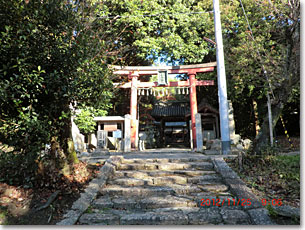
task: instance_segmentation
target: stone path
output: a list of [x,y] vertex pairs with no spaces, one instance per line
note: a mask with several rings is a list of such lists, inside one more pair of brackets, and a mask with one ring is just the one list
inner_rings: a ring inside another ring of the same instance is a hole
[[[246,206],[246,201],[239,199],[241,198],[234,195],[239,193],[232,193],[230,184],[226,182],[225,174],[227,169],[222,167],[223,162],[215,164],[211,157],[205,156],[200,154],[168,155],[159,155],[152,154],[136,158],[136,156],[126,158],[121,156],[115,170],[104,185],[99,188],[99,191],[88,207],[79,217],[77,224],[86,225],[201,225],[214,224],[219,225],[228,224],[232,225],[249,224],[272,224],[266,214],[266,210],[256,207]],[[234,173],[233,180],[236,177]],[[242,201],[245,206],[242,206]]]

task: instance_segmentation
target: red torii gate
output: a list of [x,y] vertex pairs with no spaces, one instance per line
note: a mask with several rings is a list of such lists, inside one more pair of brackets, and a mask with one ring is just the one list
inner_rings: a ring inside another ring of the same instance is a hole
[[[196,148],[196,134],[195,115],[197,112],[197,107],[196,86],[203,86],[214,85],[214,80],[202,80],[198,81],[195,77],[197,73],[212,72],[217,64],[215,61],[210,63],[199,64],[193,65],[169,66],[129,66],[125,67],[117,66],[111,66],[115,70],[113,74],[120,75],[126,75],[131,78],[131,82],[126,83],[122,85],[116,84],[119,88],[131,88],[130,110],[131,120],[131,147],[136,149],[136,144],[137,122],[137,88],[139,87],[143,88],[162,87],[189,87],[190,89],[191,120],[191,124],[193,144],[193,148]],[[170,82],[166,85],[158,85],[158,82],[142,82],[138,81],[138,76],[151,75],[157,75],[160,70],[164,71],[165,70],[170,74],[186,74],[189,76],[189,80],[183,81],[174,82]]]

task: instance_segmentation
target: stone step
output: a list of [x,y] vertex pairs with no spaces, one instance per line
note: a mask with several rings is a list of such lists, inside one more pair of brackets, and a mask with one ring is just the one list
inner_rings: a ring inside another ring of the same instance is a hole
[[237,204],[238,199],[230,192],[229,187],[224,184],[220,175],[214,169],[213,165],[208,157],[197,158],[194,153],[191,157],[171,158],[171,156],[163,156],[166,158],[157,158],[153,155],[148,159],[139,158],[133,159],[123,159],[105,185],[99,189],[96,199],[92,201],[90,208],[81,215],[77,224],[90,225],[182,225],[186,224],[190,225],[209,224],[240,224],[244,223],[249,224],[249,218],[241,203]]
[[123,176],[136,178],[140,179],[144,179],[159,176],[157,177],[164,176],[170,176],[174,175],[174,173],[170,171],[163,171],[157,170],[154,170],[150,171],[118,171],[115,173],[117,177],[118,176]]
[[104,164],[105,163],[107,159],[91,159],[87,161],[84,161],[91,165],[102,164]]
[[196,207],[197,205],[197,203],[195,201],[188,199],[180,197],[174,196],[169,196],[163,197],[156,196],[152,197],[148,197],[140,201],[141,207],[145,209],[151,209],[177,207]]
[[198,183],[198,187],[204,191],[209,192],[224,192],[228,191],[229,187],[228,186],[224,184],[219,184],[221,183],[217,184],[216,183],[214,184],[209,184],[199,185]]
[[202,191],[198,186],[194,186],[187,184],[188,185],[168,184],[167,186],[163,186],[163,187],[155,185],[156,186],[150,186],[140,187],[136,186],[130,187],[126,187],[118,185],[108,185],[99,190],[101,195],[105,195],[114,196],[114,195],[121,196],[151,196],[156,195],[161,196],[173,194],[182,194],[197,193],[201,191]]
[[207,175],[192,177],[187,178],[187,182],[190,183],[199,184],[203,184],[207,182],[216,182],[218,183],[222,181],[222,177],[221,176],[216,174],[211,174],[213,175]]
[[130,178],[117,178],[108,182],[108,184],[112,184],[128,186],[142,186],[146,185],[155,186],[164,186],[171,184],[187,184],[187,178],[182,176],[178,176],[172,175],[174,176],[153,177],[148,177],[144,179]]
[[143,163],[125,164],[121,164],[118,169],[119,170],[157,170],[157,169],[166,171],[173,170],[195,169],[204,170],[213,170],[213,164],[209,162],[195,162],[191,163],[166,163],[162,164],[154,163]]
[[189,169],[210,170],[214,170],[213,165],[212,163],[208,162],[192,162],[190,163],[170,163],[162,164],[158,165],[158,169],[161,170],[169,171],[170,170],[180,170]]
[[128,159],[124,159],[122,163],[125,164],[141,163],[145,164],[146,163],[177,163],[194,162],[210,162],[210,159],[205,157],[206,158],[198,158],[191,157],[187,158],[162,158],[144,159],[140,158]]
[[141,197],[142,196],[149,196],[158,195],[162,196],[169,195],[174,193],[173,189],[169,187],[156,187],[158,186],[152,187],[125,187],[117,185],[107,185],[107,186],[99,190],[101,195],[118,196],[137,196]]
[[116,210],[106,213],[97,212],[91,213],[86,213],[81,216],[77,224],[88,225],[187,225],[185,224],[192,225],[224,225],[222,224],[231,225],[248,225],[252,224],[249,215],[245,211],[238,209],[221,209],[213,207],[205,209],[201,209],[189,207],[179,208],[160,208],[153,211],[128,211]]
[[121,225],[184,225],[188,224],[188,216],[186,215],[182,212],[177,211],[175,212],[148,212],[129,214],[121,217],[120,222]]
[[79,223],[85,225],[118,225],[120,222],[120,217],[116,215],[112,214],[94,213],[86,213],[82,215],[79,220]]
[[[180,195],[174,196],[170,195],[166,196],[170,201],[169,202],[171,208],[177,207],[187,201],[187,207],[192,207],[205,208],[218,206],[222,207],[223,206],[231,206],[229,207],[243,206],[248,205],[244,201],[240,201],[238,205],[238,199],[229,194],[219,195],[218,196],[214,195],[210,195],[207,193],[200,192],[202,193],[193,193],[189,195]],[[138,197],[120,197],[116,196],[112,197],[106,196],[102,196],[94,201],[93,206],[98,209],[102,210],[116,208],[122,208],[129,209],[130,207],[134,207],[138,206],[148,208],[159,208],[167,206],[165,201],[163,197],[161,198],[162,204],[159,206],[155,206],[154,204],[146,205],[153,202],[150,201],[155,201],[156,197],[150,200],[146,198],[142,199]],[[120,200],[113,200],[118,198]],[[193,204],[194,201],[197,205]]]
[[125,164],[121,164],[118,168],[118,170],[154,170],[158,169],[158,164],[154,163],[123,163]]
[[200,211],[200,208],[195,206],[193,207],[175,207],[161,208],[157,208],[152,211],[157,212],[173,212],[178,211],[182,212],[186,214],[193,212],[197,212]]
[[108,181],[108,184],[115,185],[132,186],[140,186],[149,185],[153,185],[153,179],[151,178],[140,179],[134,178],[116,178],[116,179]]
[[222,217],[220,213],[218,208],[211,207],[206,209],[201,209],[200,211],[196,212],[189,213],[187,216],[188,216],[188,224],[191,225],[217,225],[221,224],[222,220]]
[[189,162],[210,162],[212,161],[208,158],[204,157],[205,158],[197,157],[199,158],[192,157],[188,157],[186,158],[175,158],[169,159],[169,162],[174,163],[178,163],[182,162],[180,163],[184,162],[182,163]]
[[191,170],[181,170],[165,171],[155,170],[147,171],[143,170],[135,171],[126,171],[122,170],[120,171],[116,171],[114,175],[114,178],[119,177],[127,177],[141,179],[147,179],[151,177],[173,176],[176,175],[193,176],[191,177],[195,176],[212,175],[217,173],[214,171]]
[[200,176],[205,175],[216,174],[216,172],[212,170],[204,170],[206,171],[200,170],[173,170],[175,171],[171,171],[175,174],[189,176],[193,177],[194,176]]
[[162,186],[167,186],[171,184],[187,184],[187,179],[186,177],[178,176],[165,176],[161,177],[155,177],[151,180],[153,180],[153,185]]
[[169,195],[161,197],[159,196],[152,196],[139,199],[139,197],[118,197],[110,199],[109,197],[101,197],[93,203],[93,207],[99,209],[111,208],[115,209],[134,210],[140,210],[153,209],[162,208],[185,207],[197,207],[197,202],[190,199]]

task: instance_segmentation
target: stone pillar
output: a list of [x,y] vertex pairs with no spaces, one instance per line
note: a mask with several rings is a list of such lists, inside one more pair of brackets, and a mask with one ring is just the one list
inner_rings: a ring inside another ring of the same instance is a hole
[[196,88],[196,83],[195,74],[189,74],[190,90],[190,98],[191,116],[191,124],[192,134],[193,144],[193,148],[196,148],[196,121],[195,116],[197,113],[197,105]]
[[202,151],[203,147],[202,129],[201,118],[201,114],[197,113],[195,116],[196,122],[196,137],[197,151]]
[[131,124],[130,119],[131,121],[131,116],[128,114],[125,115],[124,124],[124,152],[130,152],[131,150]]
[[138,129],[137,122],[137,84],[138,74],[132,73],[128,76],[132,78],[131,85],[131,91],[130,106],[131,124],[131,148],[136,148],[137,146],[137,127]]
[[88,144],[92,144],[93,146],[97,147],[97,138],[95,134],[96,133],[91,133],[93,134],[89,134],[88,139]]
[[104,130],[99,130],[101,131],[97,131],[97,149],[103,149],[103,150],[107,149],[108,143],[108,136],[107,138],[108,132]]
[[190,129],[189,127],[190,133],[190,146],[192,150],[193,148],[193,139],[192,130],[191,126],[192,122],[190,119],[189,124]]
[[231,141],[235,136],[235,124],[233,110],[232,102],[229,99],[228,101],[228,115],[229,123],[230,137]]
[[138,149],[139,143],[139,120],[136,120],[136,133],[135,144],[135,148]]
[[84,139],[84,135],[81,134],[77,126],[74,122],[73,118],[71,117],[72,126],[71,129],[72,133],[72,137],[74,144],[74,148],[78,151],[82,152],[86,151]]
[[216,129],[216,133],[215,137],[216,139],[220,138],[219,122],[218,116],[219,115],[214,115],[215,119]]

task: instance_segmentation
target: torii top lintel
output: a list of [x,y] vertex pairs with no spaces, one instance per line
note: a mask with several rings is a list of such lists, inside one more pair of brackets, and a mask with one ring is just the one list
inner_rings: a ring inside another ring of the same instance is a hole
[[214,71],[214,67],[218,64],[215,62],[211,62],[209,63],[191,65],[169,66],[128,66],[124,67],[120,66],[112,66],[112,67],[115,71],[112,73],[119,75],[134,75],[138,76],[145,75],[157,75],[159,70],[167,70],[169,74],[194,74],[206,72],[210,72]]

